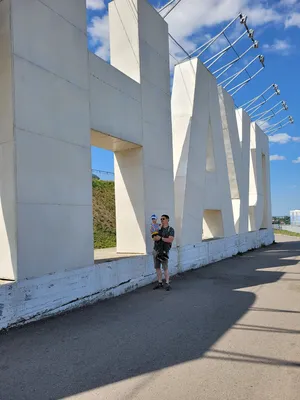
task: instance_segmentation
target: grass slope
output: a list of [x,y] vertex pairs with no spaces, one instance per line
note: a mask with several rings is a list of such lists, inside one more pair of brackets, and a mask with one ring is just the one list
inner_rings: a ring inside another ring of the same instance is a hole
[[274,229],[274,233],[277,234],[289,236],[293,236],[300,237],[300,233],[293,232],[285,230],[282,230]]
[[116,230],[115,207],[115,201],[114,182],[110,181],[104,181],[97,179],[93,179],[93,214],[94,236],[94,249],[114,247],[116,246]]

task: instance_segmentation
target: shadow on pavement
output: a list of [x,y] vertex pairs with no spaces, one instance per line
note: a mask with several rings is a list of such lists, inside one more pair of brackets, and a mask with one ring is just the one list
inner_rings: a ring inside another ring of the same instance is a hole
[[[149,286],[123,296],[93,305],[56,318],[43,321],[0,335],[0,399],[27,399],[34,400],[59,399],[153,371],[203,357],[213,344],[249,310],[260,312],[296,312],[291,310],[282,310],[253,307],[256,294],[238,289],[275,282],[281,278],[284,273],[280,271],[267,271],[268,268],[294,266],[298,261],[283,258],[299,255],[300,242],[286,242],[217,263],[201,269],[189,272],[173,280],[171,292],[153,291]],[[205,357],[230,357],[235,361],[262,363],[271,363],[278,365],[287,365],[287,361],[235,354],[220,355],[215,352],[209,352]]]
[[231,352],[217,350],[213,350],[208,352],[208,354],[204,356],[205,358],[218,360],[221,361],[225,361],[238,362],[270,365],[275,366],[293,367],[300,368],[300,363],[286,360],[282,360],[268,357],[257,356],[246,354],[241,353]]
[[278,333],[291,334],[295,335],[296,334],[300,334],[300,330],[271,327],[259,325],[258,325],[236,324],[235,325],[232,329],[253,331],[271,333]]
[[[270,308],[256,307],[251,307],[251,311],[267,312],[284,313],[289,313],[300,314],[300,311],[292,310],[274,309]],[[290,275],[290,272],[289,273]]]

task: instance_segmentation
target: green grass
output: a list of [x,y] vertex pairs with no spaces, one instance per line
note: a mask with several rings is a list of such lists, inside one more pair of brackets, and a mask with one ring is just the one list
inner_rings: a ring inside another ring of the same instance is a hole
[[286,230],[282,230],[274,229],[274,233],[277,234],[279,234],[289,236],[293,236],[300,237],[300,233],[292,232]]
[[94,248],[96,249],[114,247],[116,246],[116,230],[115,207],[115,199],[114,182],[110,181],[104,181],[97,179],[93,179],[93,214],[94,236]]
[[102,230],[101,227],[94,227],[94,248],[96,249],[107,248],[116,247],[116,235],[114,232],[110,232]]

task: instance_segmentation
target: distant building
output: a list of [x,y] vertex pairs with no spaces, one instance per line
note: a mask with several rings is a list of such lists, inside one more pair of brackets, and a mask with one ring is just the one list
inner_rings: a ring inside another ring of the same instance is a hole
[[300,210],[291,210],[290,213],[291,225],[295,225],[300,226]]

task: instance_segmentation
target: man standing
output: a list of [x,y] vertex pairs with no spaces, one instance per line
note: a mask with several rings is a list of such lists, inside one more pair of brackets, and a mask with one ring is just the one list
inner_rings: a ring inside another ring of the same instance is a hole
[[154,265],[156,272],[158,281],[156,285],[153,289],[155,290],[158,289],[163,288],[162,277],[161,264],[164,271],[165,281],[166,279],[166,285],[165,289],[168,291],[171,289],[169,281],[168,261],[168,257],[166,257],[162,260],[157,258],[159,246],[159,241],[163,241],[165,246],[164,247],[167,251],[167,256],[174,240],[175,232],[173,228],[169,226],[169,215],[161,215],[161,227],[158,236],[153,236],[154,246],[153,256],[154,258]]

